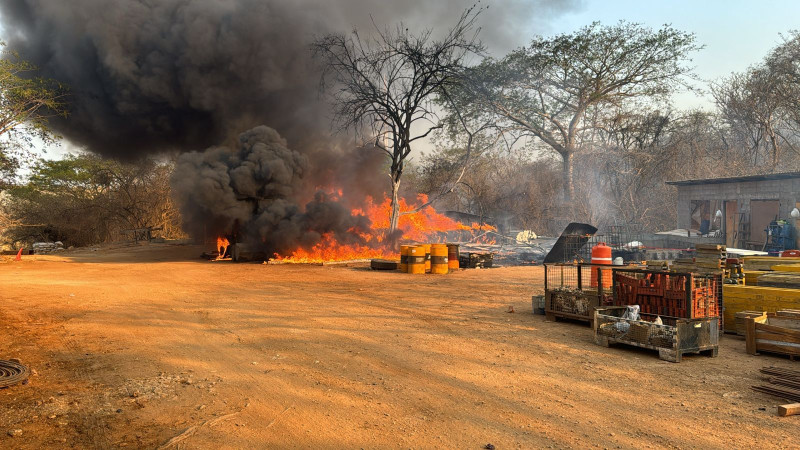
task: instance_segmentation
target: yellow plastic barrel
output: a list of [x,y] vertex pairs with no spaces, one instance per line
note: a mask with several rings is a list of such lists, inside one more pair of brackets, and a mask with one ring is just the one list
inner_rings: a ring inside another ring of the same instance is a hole
[[431,244],[422,244],[420,245],[424,248],[425,258],[425,273],[429,273],[431,269],[431,261],[430,257],[431,257],[430,253],[431,249]]
[[459,244],[447,244],[448,254],[448,266],[450,270],[459,270]]
[[444,244],[433,244],[430,251],[431,261],[431,274],[446,274],[449,272],[448,261],[448,247]]
[[410,246],[406,245],[401,245],[401,250],[400,254],[401,254],[399,269],[401,272],[406,273],[408,272],[408,260],[409,250]]
[[425,274],[425,248],[422,246],[410,246],[408,250],[407,267],[408,273],[415,274]]

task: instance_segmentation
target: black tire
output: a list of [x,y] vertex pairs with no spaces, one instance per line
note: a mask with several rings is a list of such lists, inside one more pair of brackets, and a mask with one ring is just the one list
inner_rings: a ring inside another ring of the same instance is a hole
[[372,259],[370,265],[371,269],[376,270],[397,270],[399,265],[398,261],[387,260],[381,259]]

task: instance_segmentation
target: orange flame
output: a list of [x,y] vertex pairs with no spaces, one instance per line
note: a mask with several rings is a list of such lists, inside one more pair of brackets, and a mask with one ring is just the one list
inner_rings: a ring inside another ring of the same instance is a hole
[[[391,201],[388,197],[379,203],[375,203],[372,198],[367,198],[364,208],[358,208],[351,211],[352,216],[366,216],[371,222],[370,230],[350,229],[349,233],[359,236],[365,244],[341,244],[332,233],[324,234],[318,244],[309,249],[296,249],[288,255],[275,255],[275,259],[286,262],[307,263],[379,258],[394,259],[400,258],[397,252],[389,247],[386,237],[390,229]],[[474,242],[495,243],[488,237],[488,233],[497,229],[490,225],[474,223],[465,225],[439,213],[430,205],[424,206],[428,201],[428,197],[420,193],[417,197],[418,204],[410,204],[403,198],[399,199],[400,216],[397,225],[402,235],[401,240],[427,243],[451,240],[468,240]],[[342,191],[338,191],[340,199]]]
[[229,242],[227,238],[221,236],[217,238],[217,245],[218,257],[215,259],[219,260],[223,259],[223,258],[226,253],[229,246]]

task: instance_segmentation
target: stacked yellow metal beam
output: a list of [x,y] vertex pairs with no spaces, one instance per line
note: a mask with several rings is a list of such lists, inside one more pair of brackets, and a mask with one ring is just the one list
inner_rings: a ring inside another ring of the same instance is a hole
[[769,272],[767,271],[745,270],[743,271],[745,279],[745,285],[750,286],[756,286],[758,285],[757,281],[759,276]]
[[793,289],[740,285],[723,285],[723,295],[725,307],[724,312],[725,331],[735,332],[735,313],[742,311],[760,311],[773,312],[786,309],[800,309],[800,289]]

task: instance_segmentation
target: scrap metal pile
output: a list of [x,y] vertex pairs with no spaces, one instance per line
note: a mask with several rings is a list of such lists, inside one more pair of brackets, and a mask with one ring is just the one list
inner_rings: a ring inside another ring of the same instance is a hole
[[765,380],[768,384],[764,384],[756,386],[752,386],[753,390],[781,398],[791,401],[800,402],[800,370],[795,370],[776,367],[765,367],[760,370],[762,374],[766,375]]
[[553,310],[580,315],[587,315],[590,311],[590,301],[584,296],[582,291],[575,289],[561,288],[551,290],[550,306]]
[[30,374],[29,368],[16,361],[4,360],[0,360],[0,388],[4,388],[25,382],[28,378]]

